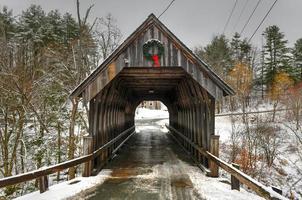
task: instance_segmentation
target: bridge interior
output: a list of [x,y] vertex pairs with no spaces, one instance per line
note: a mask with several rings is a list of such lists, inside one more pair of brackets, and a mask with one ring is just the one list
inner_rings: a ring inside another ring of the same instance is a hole
[[111,171],[110,175],[103,183],[92,190],[82,194],[85,198],[93,200],[102,199],[201,199],[194,190],[194,183],[191,181],[189,173],[195,168],[194,162],[190,158],[171,137],[158,123],[160,119],[139,120],[139,118],[136,122],[136,129],[137,133],[132,136],[123,147],[121,152],[109,163],[104,167],[104,171]]
[[[134,125],[135,110],[141,101],[146,100],[158,100],[162,102],[167,106],[169,113],[169,125],[181,132],[193,142],[204,149],[209,149],[209,141],[214,129],[214,98],[209,95],[182,67],[134,67],[128,68],[126,67],[119,73],[99,92],[95,98],[90,101],[90,132],[93,133],[94,149],[97,149],[117,136],[118,134]],[[175,135],[176,138],[180,140],[188,152],[205,166],[208,167],[208,162],[206,158],[201,155],[188,143]],[[118,141],[112,148],[110,148],[98,158],[94,162],[94,168],[100,168],[102,163],[111,155],[114,148],[119,145]],[[125,134],[124,138],[128,137]]]

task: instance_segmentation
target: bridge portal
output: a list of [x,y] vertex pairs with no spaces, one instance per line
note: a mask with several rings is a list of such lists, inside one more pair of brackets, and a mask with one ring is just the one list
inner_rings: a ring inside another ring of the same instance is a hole
[[[134,126],[135,109],[142,100],[158,100],[162,102],[167,106],[169,113],[169,124],[175,130],[174,135],[194,158],[204,166],[209,167],[208,159],[199,153],[192,145],[196,145],[206,150],[210,150],[211,146],[210,139],[214,134],[214,121],[215,101],[224,96],[233,94],[233,90],[209,68],[209,66],[199,58],[190,50],[163,24],[152,14],[99,66],[99,67],[76,88],[71,95],[71,98],[82,98],[84,103],[89,104],[89,134],[93,139],[93,149],[95,150],[115,138],[124,131]],[[118,141],[114,145],[102,153],[100,157],[96,158],[92,168],[101,168],[102,164],[113,152],[115,147],[119,145]],[[181,132],[184,136],[177,134],[175,131]],[[125,138],[131,133],[122,136]]]

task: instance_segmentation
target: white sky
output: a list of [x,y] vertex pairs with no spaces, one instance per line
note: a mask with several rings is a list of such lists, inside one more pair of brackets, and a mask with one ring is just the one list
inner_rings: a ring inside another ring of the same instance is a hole
[[[170,30],[190,48],[195,46],[208,44],[215,34],[221,33],[234,4],[236,0],[176,0],[170,8],[160,19]],[[154,13],[157,17],[163,11],[170,2],[170,0],[81,0],[82,15],[84,15],[86,9],[90,4],[95,4],[89,20],[92,21],[97,17],[102,17],[111,12],[117,21],[125,39],[129,35],[147,18],[150,13]],[[278,25],[288,40],[291,47],[297,39],[302,37],[302,0],[279,0],[274,8],[265,22],[256,34],[252,41],[256,46],[261,46],[261,34],[265,27],[269,25]],[[68,12],[75,14],[76,10],[76,5],[75,0],[0,0],[0,7],[4,5],[13,10],[15,15],[26,9],[31,4],[36,4],[41,5],[46,12],[53,9],[58,9],[61,13]],[[225,33],[229,37],[236,31],[240,31],[258,0],[238,0],[238,3]],[[249,38],[267,11],[275,0],[262,0],[250,23],[242,35]],[[238,24],[237,29],[233,30],[242,9],[246,1],[248,1],[247,7],[242,16]]]

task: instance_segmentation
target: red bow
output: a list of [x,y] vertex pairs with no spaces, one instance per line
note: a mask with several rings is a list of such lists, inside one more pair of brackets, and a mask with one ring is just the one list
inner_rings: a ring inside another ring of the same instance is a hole
[[158,55],[153,55],[152,58],[153,62],[153,66],[158,67],[160,67],[159,59]]

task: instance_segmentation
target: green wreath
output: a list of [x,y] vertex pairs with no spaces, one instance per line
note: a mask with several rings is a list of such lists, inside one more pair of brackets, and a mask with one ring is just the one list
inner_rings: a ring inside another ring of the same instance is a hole
[[[144,56],[146,59],[154,62],[154,66],[159,66],[159,62],[158,61],[164,53],[164,49],[163,45],[160,41],[155,39],[150,39],[152,40],[148,40],[143,46],[143,52]],[[153,55],[149,52],[152,47],[156,47],[158,53]]]

